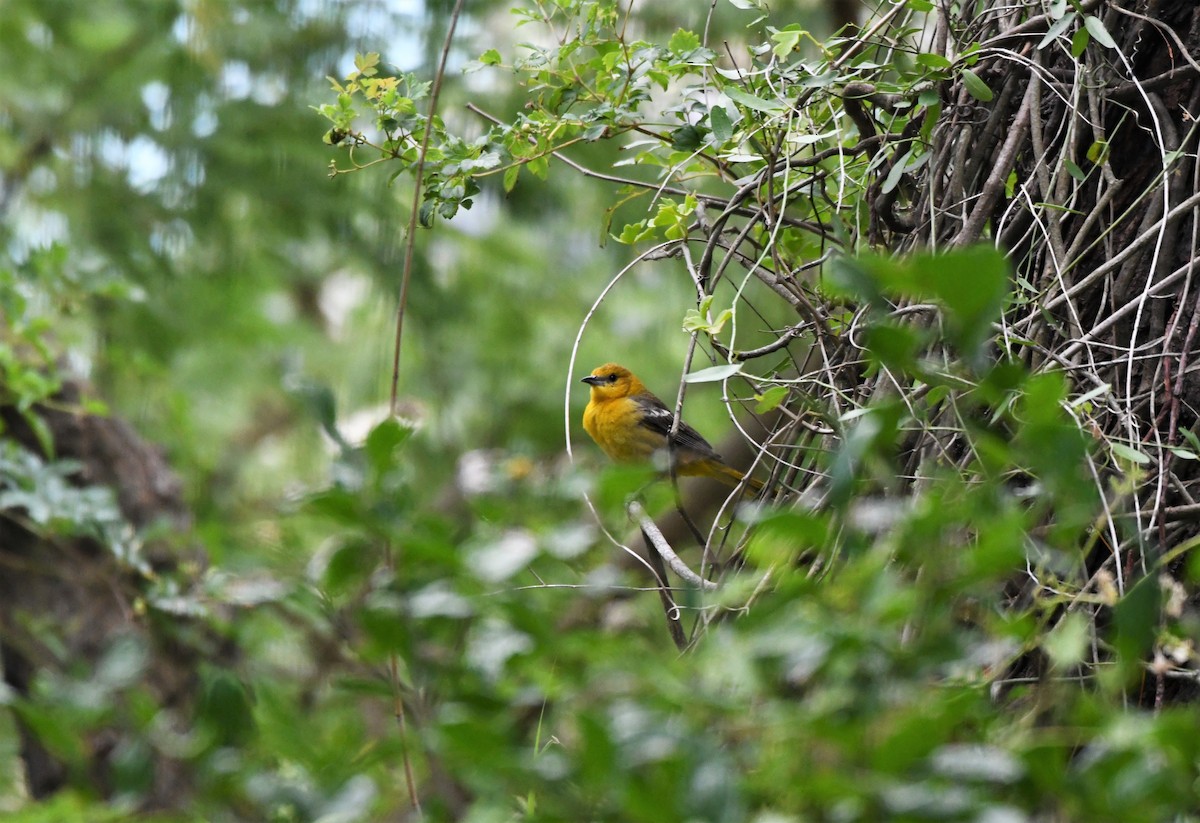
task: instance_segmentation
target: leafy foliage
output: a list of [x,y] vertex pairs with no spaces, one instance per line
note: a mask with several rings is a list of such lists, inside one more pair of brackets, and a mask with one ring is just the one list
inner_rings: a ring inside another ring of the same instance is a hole
[[[722,380],[732,398],[790,411],[752,444],[770,470],[777,503],[817,494],[834,516],[808,516],[802,529],[779,540],[787,549],[772,561],[787,567],[811,552],[833,553],[831,579],[850,574],[858,550],[923,570],[910,584],[935,613],[942,574],[949,580],[942,618],[962,621],[964,605],[980,635],[949,625],[920,659],[948,666],[937,654],[1009,649],[976,666],[990,670],[993,690],[1023,682],[1052,661],[1069,677],[1098,678],[1111,702],[1133,695],[1161,707],[1169,663],[1160,629],[1182,619],[1168,634],[1187,634],[1188,608],[1165,609],[1161,590],[1178,586],[1167,567],[1147,560],[1146,533],[1113,514],[1131,499],[1142,514],[1140,475],[1115,464],[1083,433],[1079,418],[1112,384],[1095,371],[1054,374],[1040,344],[1015,334],[1046,307],[1029,292],[1079,294],[1088,276],[1064,284],[1064,213],[1052,205],[1062,194],[1037,167],[1045,146],[1061,144],[1049,121],[1032,124],[1042,81],[1034,71],[999,73],[1010,55],[998,45],[1011,33],[963,13],[943,21],[956,47],[934,38],[935,51],[907,56],[909,38],[919,31],[921,4],[894,5],[870,24],[868,35],[816,43],[800,25],[766,29],[767,39],[721,65],[705,36],[678,29],[664,46],[630,38],[615,5],[579,2],[537,8],[529,16],[556,33],[552,46],[522,46],[510,66],[532,94],[527,109],[475,140],[473,151],[506,169],[505,189],[513,188],[533,146],[540,177],[547,154],[586,174],[595,174],[567,154],[580,141],[614,140],[627,152],[624,196],[649,198],[648,215],[613,234],[624,244],[656,243],[639,258],[679,257],[697,291],[683,326],[717,366],[688,375],[688,381]],[[1119,45],[1095,10],[1029,6],[1008,23],[1072,72],[1107,62],[1104,50],[1120,51],[1127,74],[1134,40]],[[889,807],[883,790],[847,815],[873,819],[890,814],[967,816],[991,812],[966,801],[939,808],[939,790],[921,793],[906,772],[913,807]],[[765,302],[745,289],[755,279],[794,314],[764,345],[748,347],[739,333]],[[764,525],[751,519],[714,532],[706,551],[752,553]],[[885,509],[883,534],[855,535],[855,525],[873,501],[907,500],[913,511]],[[1124,442],[1125,426],[1108,428],[1107,450],[1134,465],[1163,462]],[[974,155],[1007,165],[991,170],[966,157],[972,116],[992,130]],[[960,251],[895,258],[860,253],[871,247],[920,248],[924,242]],[[891,642],[921,637],[923,610],[913,600]],[[1075,723],[1075,699],[1054,685],[1050,722]],[[1051,336],[1062,364],[1111,322],[1080,336]],[[988,229],[1019,265],[1015,278],[1000,253],[973,246]],[[1028,216],[1044,226],[1053,261],[1028,244]],[[1101,166],[1110,160],[1110,137],[1099,133],[1088,158]],[[1120,546],[1140,556],[1144,577],[1134,585]],[[1140,796],[1115,815],[1159,816]],[[435,161],[442,146],[466,145],[447,132],[430,141]],[[1181,677],[1190,677],[1192,655],[1184,649],[1174,659]],[[1154,655],[1155,696],[1144,688],[1145,663]],[[941,196],[947,190],[974,204],[960,213]],[[510,63],[494,49],[479,61],[490,68]],[[1047,799],[1034,788],[1027,813],[1042,811]],[[980,615],[996,615],[1016,628],[1011,636]],[[1096,210],[1081,225],[1104,233]],[[1068,156],[1058,166],[1086,184]],[[822,424],[806,430],[795,423],[811,414]],[[758,589],[751,616],[769,609]],[[997,124],[1016,118],[1005,144]],[[1092,620],[1081,625],[1070,615],[1083,606]],[[461,185],[441,205],[452,214]],[[804,781],[789,771],[775,786]],[[1071,31],[1069,58],[1057,47]],[[1076,188],[1073,203],[1097,193]],[[792,811],[821,815],[821,804]],[[414,163],[383,152],[405,170]],[[1129,389],[1115,401],[1130,409]],[[889,667],[887,683],[905,680]]]

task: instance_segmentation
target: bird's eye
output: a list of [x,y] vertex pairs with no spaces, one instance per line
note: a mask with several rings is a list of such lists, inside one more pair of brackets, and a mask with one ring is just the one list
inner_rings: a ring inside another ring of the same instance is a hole
[[608,375],[606,379],[608,383],[613,383],[617,382],[618,377],[616,373],[613,373]]

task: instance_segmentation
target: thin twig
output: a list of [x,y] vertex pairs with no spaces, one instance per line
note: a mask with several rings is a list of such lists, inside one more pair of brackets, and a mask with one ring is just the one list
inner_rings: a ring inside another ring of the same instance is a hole
[[438,66],[432,84],[425,129],[414,171],[414,184],[410,215],[405,243],[402,275],[397,307],[390,395],[390,409],[393,416],[398,416],[398,388],[403,327],[412,272],[415,246],[415,235],[418,224],[423,182],[423,174],[443,79],[456,27],[464,4],[464,0],[456,0],[449,21]]
[[[464,0],[457,0],[450,16],[441,54],[432,85],[425,129],[414,173],[414,183],[410,217],[405,240],[403,268],[397,306],[389,407],[392,417],[399,416],[398,393],[403,327],[413,267],[416,230],[418,226],[424,167],[433,128],[433,122],[456,26],[464,5]],[[400,681],[398,654],[393,650],[389,655],[388,668],[393,700],[393,713],[398,726],[404,775],[412,807],[419,816],[423,814],[417,790],[412,761],[407,742],[408,736],[406,715]],[[389,540],[384,547],[385,566],[391,578],[396,575],[396,560],[392,545]]]

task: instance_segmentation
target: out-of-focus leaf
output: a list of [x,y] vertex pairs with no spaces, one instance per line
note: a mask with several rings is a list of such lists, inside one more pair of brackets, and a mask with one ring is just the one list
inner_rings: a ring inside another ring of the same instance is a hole
[[1114,642],[1128,676],[1138,669],[1140,661],[1149,653],[1158,631],[1161,615],[1162,591],[1157,576],[1149,575],[1137,581],[1116,604],[1113,610],[1115,637]]
[[694,383],[717,382],[725,380],[739,373],[744,365],[740,363],[713,366],[690,373],[684,376],[684,381],[688,383]]
[[1083,661],[1088,646],[1091,630],[1088,620],[1082,612],[1076,611],[1067,614],[1047,636],[1043,646],[1054,667],[1061,671],[1067,670]]

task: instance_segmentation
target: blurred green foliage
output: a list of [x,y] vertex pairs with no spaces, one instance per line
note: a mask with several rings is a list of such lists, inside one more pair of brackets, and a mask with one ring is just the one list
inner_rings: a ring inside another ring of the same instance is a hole
[[[651,385],[674,385],[689,330],[728,341],[741,313],[740,346],[762,345],[793,316],[761,282],[725,283],[701,300],[678,259],[650,260],[622,278],[585,329],[575,365],[571,343],[592,303],[631,254],[621,243],[678,237],[695,209],[684,197],[654,201],[551,165],[548,149],[574,146],[583,165],[606,170],[629,154],[600,139],[634,128],[657,92],[715,58],[695,33],[705,21],[641,17],[644,72],[623,66],[613,37],[624,10],[606,3],[522,5],[518,34],[583,22],[577,75],[548,65],[564,55],[528,51],[536,104],[506,78],[512,43],[490,41],[503,4],[472,11],[487,70],[450,76],[417,261],[401,377],[403,422],[382,419],[410,180],[377,169],[346,173],[346,140],[370,126],[382,154],[411,164],[425,100],[369,81],[414,51],[352,61],[383,46],[358,14],[398,31],[446,29],[442,4],[420,19],[392,19],[383,4],[7,0],[0,35],[0,157],[6,215],[0,271],[0,392],[33,421],[66,370],[89,373],[99,396],[168,452],[197,514],[196,536],[215,560],[198,591],[143,577],[145,620],[202,625],[239,649],[236,664],[199,660],[195,714],[178,727],[140,684],[148,650],[119,636],[93,667],[75,661],[38,679],[28,696],[1,689],[0,772],[16,774],[15,717],[72,767],[73,789],[43,803],[20,798],[20,778],[1,778],[0,809],[16,821],[128,820],[147,791],[156,755],[185,762],[196,783],[186,810],[136,819],[318,821],[412,819],[403,765],[411,762],[427,820],[1182,821],[1198,807],[1196,711],[1186,704],[1149,712],[1130,704],[1150,652],[1197,632],[1187,611],[1163,618],[1164,583],[1153,573],[1107,602],[1101,586],[1067,590],[1082,570],[1102,503],[1086,469],[1092,445],[1067,410],[1067,381],[1055,372],[1033,374],[987,347],[1007,293],[1005,261],[989,249],[900,261],[847,254],[829,272],[830,298],[869,308],[885,298],[935,302],[946,323],[917,332],[869,311],[864,326],[869,371],[928,387],[917,403],[882,402],[836,419],[837,448],[802,459],[830,483],[823,506],[741,507],[745,565],[715,593],[677,592],[685,624],[699,640],[682,656],[669,644],[648,575],[605,536],[582,502],[593,491],[604,527],[624,539],[623,499],[646,478],[599,466],[586,445],[564,460],[563,425],[574,427],[585,395],[567,374],[608,359],[634,362]],[[662,140],[619,169],[646,183],[713,169],[698,154],[774,138],[782,108],[767,73],[728,83],[729,108],[688,97]],[[115,515],[108,495],[66,485],[72,466],[7,448],[0,452],[0,509],[52,534],[104,536]],[[894,455],[909,426],[936,426],[949,406],[973,422],[974,457],[960,465],[933,460],[919,493],[897,500]],[[757,3],[736,2],[714,19],[731,38],[760,37],[781,58],[813,40],[794,20],[758,22]],[[89,789],[87,732],[113,722],[135,731],[137,742],[115,756],[111,798]],[[688,417],[706,432],[722,420],[714,391],[694,386]],[[505,125],[495,129],[461,110],[475,83]],[[930,61],[902,67],[898,85],[944,76],[950,68]],[[790,228],[770,241],[798,260],[813,249]],[[962,358],[951,368],[921,358],[934,340]],[[430,77],[429,60],[382,74],[410,73],[409,92]],[[1099,601],[1107,620],[1071,619],[1078,601]],[[802,408],[786,389],[758,395],[763,406]],[[352,94],[362,91],[379,117],[365,126]],[[392,716],[397,686],[407,708],[405,737]],[[1045,582],[1034,597],[1016,596],[1023,577]]]

